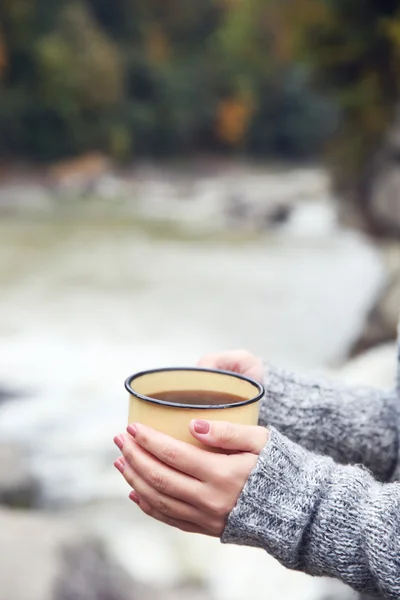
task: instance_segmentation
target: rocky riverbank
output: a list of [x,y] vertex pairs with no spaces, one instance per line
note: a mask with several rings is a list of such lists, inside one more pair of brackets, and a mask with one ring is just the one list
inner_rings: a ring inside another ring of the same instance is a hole
[[394,242],[381,244],[381,253],[386,274],[385,281],[381,291],[377,296],[366,318],[364,326],[359,336],[355,341],[350,351],[350,356],[356,356],[365,351],[375,347],[395,340],[397,336],[398,323],[400,312],[400,242]]
[[162,590],[135,581],[111,555],[102,541],[89,530],[82,529],[82,525],[75,524],[63,517],[56,517],[35,511],[17,511],[0,507],[0,554],[1,558],[0,579],[0,600],[84,600],[211,600],[211,596],[198,586],[183,585],[173,589],[166,587]]
[[20,447],[2,444],[0,450],[0,600],[98,600],[212,600],[211,595],[199,584],[189,582],[172,587],[166,584],[162,589],[136,581],[110,551],[104,540],[91,528],[63,513],[51,513],[40,510],[40,489],[39,482],[28,469],[28,461],[23,459]]
[[261,231],[287,222],[293,210],[303,200],[319,200],[329,197],[329,181],[325,172],[319,168],[267,169],[237,162],[232,163],[215,160],[191,162],[186,165],[153,165],[141,164],[122,171],[114,168],[104,157],[95,155],[78,159],[35,173],[22,169],[12,171],[0,178],[0,215],[17,216],[45,216],[64,215],[72,211],[76,218],[88,215],[95,219],[106,215],[128,219],[133,217],[165,221],[176,221],[186,225],[194,223],[197,228],[206,225],[212,229],[243,229],[253,231]]

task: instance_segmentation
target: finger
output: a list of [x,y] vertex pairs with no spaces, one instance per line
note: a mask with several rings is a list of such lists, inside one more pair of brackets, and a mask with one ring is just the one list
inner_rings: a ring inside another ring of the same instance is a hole
[[218,354],[208,354],[204,356],[197,362],[197,366],[203,368],[209,368],[214,369],[225,370],[222,365],[226,365],[226,361],[223,354]]
[[227,422],[193,420],[190,424],[190,433],[203,444],[222,449],[233,451],[250,452],[250,453],[259,454],[266,444],[268,440],[268,430],[262,427],[238,425]]
[[263,384],[264,380],[264,365],[262,359],[256,359],[242,374],[262,384]]
[[253,358],[251,354],[243,350],[235,350],[231,351],[227,351],[219,353],[209,354],[205,356],[198,362],[198,366],[208,368],[212,368],[234,372],[243,373],[247,368],[249,363]]
[[132,501],[136,503],[145,514],[165,524],[178,529],[185,532],[206,535],[210,535],[210,533],[205,529],[197,525],[181,520],[170,518],[163,514],[157,511],[153,508],[143,499],[139,496],[134,497],[132,493],[130,497]]
[[134,424],[127,428],[128,432],[142,448],[157,458],[163,463],[171,467],[176,470],[196,478],[202,481],[207,481],[207,474],[213,462],[211,455],[208,451],[196,447],[190,444],[176,440],[173,438],[141,424]]
[[169,496],[189,503],[193,505],[198,505],[196,501],[203,496],[203,492],[204,484],[197,479],[189,475],[184,474],[166,465],[145,450],[139,445],[129,436],[123,436],[124,442],[123,446],[121,450],[126,462],[132,467],[135,472],[155,490]]
[[202,357],[198,363],[198,366],[205,368],[210,368],[238,373],[253,378],[258,381],[262,382],[263,378],[263,364],[262,360],[256,357],[247,350],[235,350],[219,353],[209,354]]
[[161,514],[168,518],[185,521],[200,526],[206,525],[207,515],[203,513],[193,506],[189,504],[168,496],[159,492],[153,488],[144,480],[125,462],[123,475],[128,484],[133,488],[137,495],[150,505],[156,512]]

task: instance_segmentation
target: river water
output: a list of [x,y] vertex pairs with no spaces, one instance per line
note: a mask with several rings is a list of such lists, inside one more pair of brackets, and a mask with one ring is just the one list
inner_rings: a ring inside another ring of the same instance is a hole
[[[139,578],[172,585],[188,577],[203,580],[216,600],[279,598],[283,600],[310,600],[323,597],[326,584],[288,573],[259,551],[221,547],[217,541],[189,537],[146,520],[125,500],[128,491],[111,464],[116,455],[111,438],[125,427],[127,400],[122,383],[129,374],[143,368],[166,365],[191,364],[205,352],[242,346],[283,365],[300,369],[316,369],[339,363],[359,330],[366,313],[384,278],[379,253],[357,234],[337,228],[331,203],[302,203],[289,225],[273,233],[226,232],[193,236],[193,224],[180,223],[179,214],[164,225],[145,218],[90,218],[71,212],[32,218],[3,218],[0,222],[0,384],[22,394],[22,398],[3,405],[0,414],[0,438],[19,442],[26,449],[27,458],[43,483],[45,505],[64,509],[93,522],[121,560]],[[231,560],[241,565],[231,573]]]

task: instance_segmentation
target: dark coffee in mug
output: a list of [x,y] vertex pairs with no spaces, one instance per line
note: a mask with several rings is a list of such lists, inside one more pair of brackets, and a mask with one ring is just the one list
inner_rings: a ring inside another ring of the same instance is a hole
[[233,405],[244,401],[248,398],[239,395],[223,392],[203,390],[172,390],[170,391],[162,391],[151,395],[152,398],[177,405],[208,406],[218,406]]

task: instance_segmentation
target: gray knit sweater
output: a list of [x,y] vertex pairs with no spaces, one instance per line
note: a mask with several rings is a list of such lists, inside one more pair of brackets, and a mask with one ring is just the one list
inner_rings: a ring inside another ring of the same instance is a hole
[[270,428],[270,437],[228,520],[221,541],[263,548],[287,567],[314,575],[339,578],[358,591],[387,599],[400,600],[400,481],[399,449],[400,405],[400,385],[391,394],[369,389],[352,389],[336,384],[313,380],[309,381],[277,369],[269,368],[266,377],[266,396],[261,407],[260,424]]

